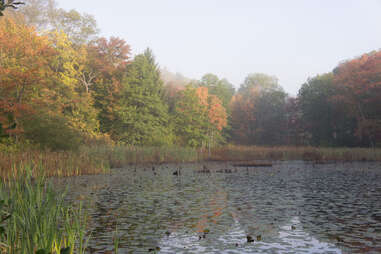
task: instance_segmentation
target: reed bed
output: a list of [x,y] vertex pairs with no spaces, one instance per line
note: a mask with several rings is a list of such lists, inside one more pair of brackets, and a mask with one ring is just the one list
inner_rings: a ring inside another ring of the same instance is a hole
[[27,168],[32,171],[32,175],[36,176],[42,170],[47,177],[54,176],[62,177],[91,174],[98,174],[106,172],[109,170],[109,165],[108,161],[102,158],[97,158],[91,157],[87,154],[82,152],[60,152],[38,151],[26,151],[22,152],[16,152],[12,153],[4,152],[0,152],[0,178],[16,177],[20,170],[23,171]]
[[127,146],[96,146],[92,147],[84,147],[80,150],[91,157],[102,158],[103,160],[107,160],[111,168],[118,168],[136,164],[155,163],[153,164],[168,163],[195,162],[203,159],[203,155],[196,149],[192,148],[172,146],[166,147],[149,147]]
[[83,175],[92,174],[100,174],[108,172],[112,168],[124,167],[133,164],[156,163],[154,164],[175,162],[179,163],[184,162],[194,162],[202,159],[202,155],[197,149],[182,147],[147,147],[127,146],[106,145],[102,146],[90,146],[82,147],[77,151],[58,152],[42,151],[0,152],[0,178],[7,178],[17,176],[19,170],[30,168],[34,176],[38,174],[42,170],[47,177],[53,176],[62,177]]
[[110,168],[119,168],[137,164],[148,164],[195,162],[206,160],[225,161],[279,160],[332,161],[381,161],[381,148],[327,148],[305,147],[275,147],[241,146],[229,145],[220,147],[212,148],[210,155],[208,151],[192,148],[172,146],[166,147],[144,147],[132,146],[105,145],[101,146],[89,146],[81,147],[79,151],[73,152],[28,151],[20,152],[0,152],[0,178],[7,178],[17,176],[19,170],[30,168],[33,176],[42,170],[47,177],[54,176],[61,177],[94,174],[100,174],[109,172]]
[[209,159],[219,161],[241,161],[264,160],[298,160],[322,162],[327,161],[381,161],[381,148],[372,149],[374,148],[327,148],[305,147],[270,147],[248,146],[240,146],[228,145],[222,147],[214,148]]
[[21,168],[16,178],[4,180],[0,185],[0,253],[15,254],[29,254],[33,253],[40,254],[60,254],[85,253],[87,243],[86,230],[86,221],[87,217],[84,213],[80,205],[75,208],[64,202],[64,194],[58,194],[54,190],[43,174],[36,177],[32,176],[33,173],[32,168]]

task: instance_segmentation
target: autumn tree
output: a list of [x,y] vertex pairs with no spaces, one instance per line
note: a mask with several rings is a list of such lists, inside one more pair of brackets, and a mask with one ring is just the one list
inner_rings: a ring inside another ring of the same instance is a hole
[[200,86],[207,87],[208,89],[209,94],[217,96],[221,101],[224,107],[228,112],[229,110],[229,105],[233,95],[234,95],[235,90],[233,86],[229,81],[225,79],[221,79],[221,81],[216,75],[209,73],[203,76],[200,81]]
[[50,45],[47,37],[38,36],[34,29],[21,24],[18,24],[12,20],[7,18],[0,19],[0,121],[3,129],[8,133],[18,135],[23,132],[23,127],[20,119],[32,112],[34,107],[37,107],[42,104],[50,103],[49,99],[51,99],[54,94],[49,88],[51,78],[53,74],[50,68],[48,68],[49,64],[53,59],[55,55],[55,51]]
[[70,57],[64,54],[60,49],[59,44],[55,44],[46,36],[38,35],[34,28],[26,26],[7,18],[1,20],[0,33],[0,119],[3,132],[15,138],[16,142],[28,140],[42,147],[52,149],[65,149],[78,148],[83,132],[79,130],[82,125],[77,125],[75,120],[81,119],[84,112],[71,112],[70,116],[65,112],[68,108],[70,103],[77,108],[81,104],[76,101],[80,97],[75,95],[68,64]]
[[209,137],[208,144],[209,148],[213,147],[225,141],[225,137],[222,136],[222,130],[227,126],[228,122],[228,118],[227,111],[223,105],[223,103],[220,98],[215,95],[212,94],[208,96],[208,120],[209,124],[208,137]]
[[117,112],[119,106],[118,101],[120,100],[122,92],[122,81],[124,78],[126,71],[126,67],[130,57],[130,46],[122,39],[115,37],[111,37],[110,39],[100,38],[90,43],[86,48],[87,60],[85,66],[80,75],[80,80],[83,87],[88,93],[89,91],[94,99],[94,106],[99,111],[98,118],[100,122],[100,126],[101,132],[112,134],[114,122],[119,121]]
[[67,119],[70,126],[79,131],[88,137],[97,137],[99,130],[99,122],[97,118],[97,112],[93,105],[94,103],[93,99],[86,86],[83,85],[83,76],[86,71],[87,58],[86,49],[83,47],[74,47],[73,44],[65,33],[56,31],[49,34],[50,40],[57,53],[52,62],[50,62],[50,66],[56,77],[56,84],[54,90],[58,95],[56,100],[56,104],[61,105],[61,112]]
[[232,135],[231,128],[231,101],[234,94],[235,90],[232,84],[226,79],[220,79],[215,74],[209,73],[204,75],[198,83],[198,87],[199,86],[207,87],[210,95],[215,95],[220,99],[225,110],[228,118],[226,126],[223,128],[222,135],[225,140],[230,140]]
[[181,91],[175,109],[174,122],[175,120],[175,126],[174,130],[179,143],[186,146],[199,147],[213,146],[214,145],[222,140],[221,132],[227,123],[227,118],[226,111],[222,104],[221,100],[216,95],[209,95],[207,87],[200,87],[196,88],[191,85],[188,85],[185,90]]
[[286,119],[285,111],[287,94],[283,90],[275,77],[264,74],[250,74],[245,80],[232,100],[232,121],[233,137],[235,142],[245,144],[260,144],[262,145],[271,144],[271,145],[284,143],[284,134]]
[[200,99],[199,94],[196,93],[196,89],[189,85],[188,85],[185,90],[181,91],[177,103],[176,101],[174,119],[175,124],[174,131],[176,135],[177,141],[178,144],[186,146],[199,147],[207,143],[207,137],[208,121],[206,113],[206,106],[202,104]]
[[374,146],[381,141],[380,137],[381,129],[381,99],[381,51],[375,51],[357,58],[340,64],[334,71],[334,81],[340,91],[340,93],[335,99],[346,106],[346,108],[349,114],[357,119],[356,136],[363,145],[370,145]]
[[326,73],[328,74],[318,75],[310,79],[305,83],[304,83],[299,91],[298,98],[299,104],[301,111],[301,118],[304,129],[310,136],[309,140],[309,144],[313,145],[324,146],[347,145],[353,145],[353,137],[355,124],[354,119],[347,116],[341,105],[336,102],[335,97],[340,93],[333,82],[333,73]]

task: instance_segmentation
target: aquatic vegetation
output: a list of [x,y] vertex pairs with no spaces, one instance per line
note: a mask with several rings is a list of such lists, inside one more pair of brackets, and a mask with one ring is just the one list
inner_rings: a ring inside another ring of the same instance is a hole
[[381,149],[377,148],[376,149],[370,148],[334,148],[300,147],[278,146],[280,147],[242,146],[228,145],[225,146],[214,148],[209,159],[219,161],[242,161],[265,160],[299,160],[319,162],[332,161],[381,161]]
[[238,146],[230,145],[213,148],[210,155],[208,151],[194,148],[173,146],[151,147],[146,147],[122,145],[100,145],[96,146],[81,146],[77,152],[54,152],[48,151],[0,152],[0,177],[4,178],[13,177],[17,175],[19,171],[29,168],[34,176],[43,170],[45,177],[55,176],[62,177],[104,173],[109,172],[110,168],[119,168],[131,165],[196,162],[212,160],[217,161],[245,161],[250,163],[250,166],[270,166],[271,162],[259,162],[255,160],[265,160],[269,161],[278,160],[297,160],[312,161],[315,163],[324,163],[328,161],[381,161],[381,149],[363,148],[326,148],[304,147],[270,147],[248,146]]
[[0,177],[5,178],[17,176],[20,172],[24,172],[28,168],[33,176],[35,176],[41,171],[43,171],[46,177],[55,176],[63,177],[68,176],[92,174],[97,174],[107,172],[109,169],[108,161],[102,158],[92,157],[88,154],[83,152],[61,152],[39,151],[2,152],[0,150]]
[[197,149],[187,147],[171,146],[150,147],[146,147],[122,145],[118,145],[114,146],[105,146],[83,147],[81,148],[81,152],[92,158],[102,158],[103,160],[107,160],[111,168],[118,168],[129,165],[149,163],[155,163],[186,162],[195,162],[201,160],[202,156]]
[[120,236],[118,234],[118,229],[116,228],[114,232],[113,239],[114,249],[114,253],[117,254],[118,254],[119,248]]
[[2,182],[0,186],[0,209],[1,213],[0,228],[0,245],[1,253],[26,253],[24,254],[34,253],[45,254],[43,253],[61,254],[84,253],[87,244],[86,229],[85,231],[87,215],[83,212],[81,205],[74,207],[64,202],[64,194],[59,194],[55,192],[52,185],[48,182],[42,173],[34,178],[32,168],[27,167],[18,170],[18,175],[14,177]]

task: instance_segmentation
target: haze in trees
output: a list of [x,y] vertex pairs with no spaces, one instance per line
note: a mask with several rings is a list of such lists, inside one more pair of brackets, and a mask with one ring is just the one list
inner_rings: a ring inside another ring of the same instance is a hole
[[283,90],[275,77],[264,74],[250,74],[245,80],[234,97],[232,103],[232,123],[233,139],[242,144],[267,144],[274,145],[283,143],[286,130],[286,101],[287,95]]
[[58,7],[56,0],[28,0],[24,8],[20,8],[19,12],[23,14],[26,24],[35,26],[39,32],[54,31],[54,30],[63,31],[74,44],[80,45],[88,42],[96,38],[99,32],[95,18],[91,15],[85,13],[82,14],[75,10],[71,10],[67,11]]

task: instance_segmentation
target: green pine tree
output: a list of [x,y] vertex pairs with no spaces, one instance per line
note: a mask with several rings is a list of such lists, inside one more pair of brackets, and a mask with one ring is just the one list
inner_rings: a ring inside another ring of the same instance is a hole
[[122,85],[122,92],[117,113],[119,121],[115,123],[114,128],[118,135],[118,140],[123,143],[137,145],[160,145],[172,143],[172,133],[169,124],[168,106],[164,103],[162,94],[163,90],[163,83],[160,77],[160,72],[157,64],[151,50],[147,49],[143,54],[137,55],[132,63],[128,65],[126,75]]

